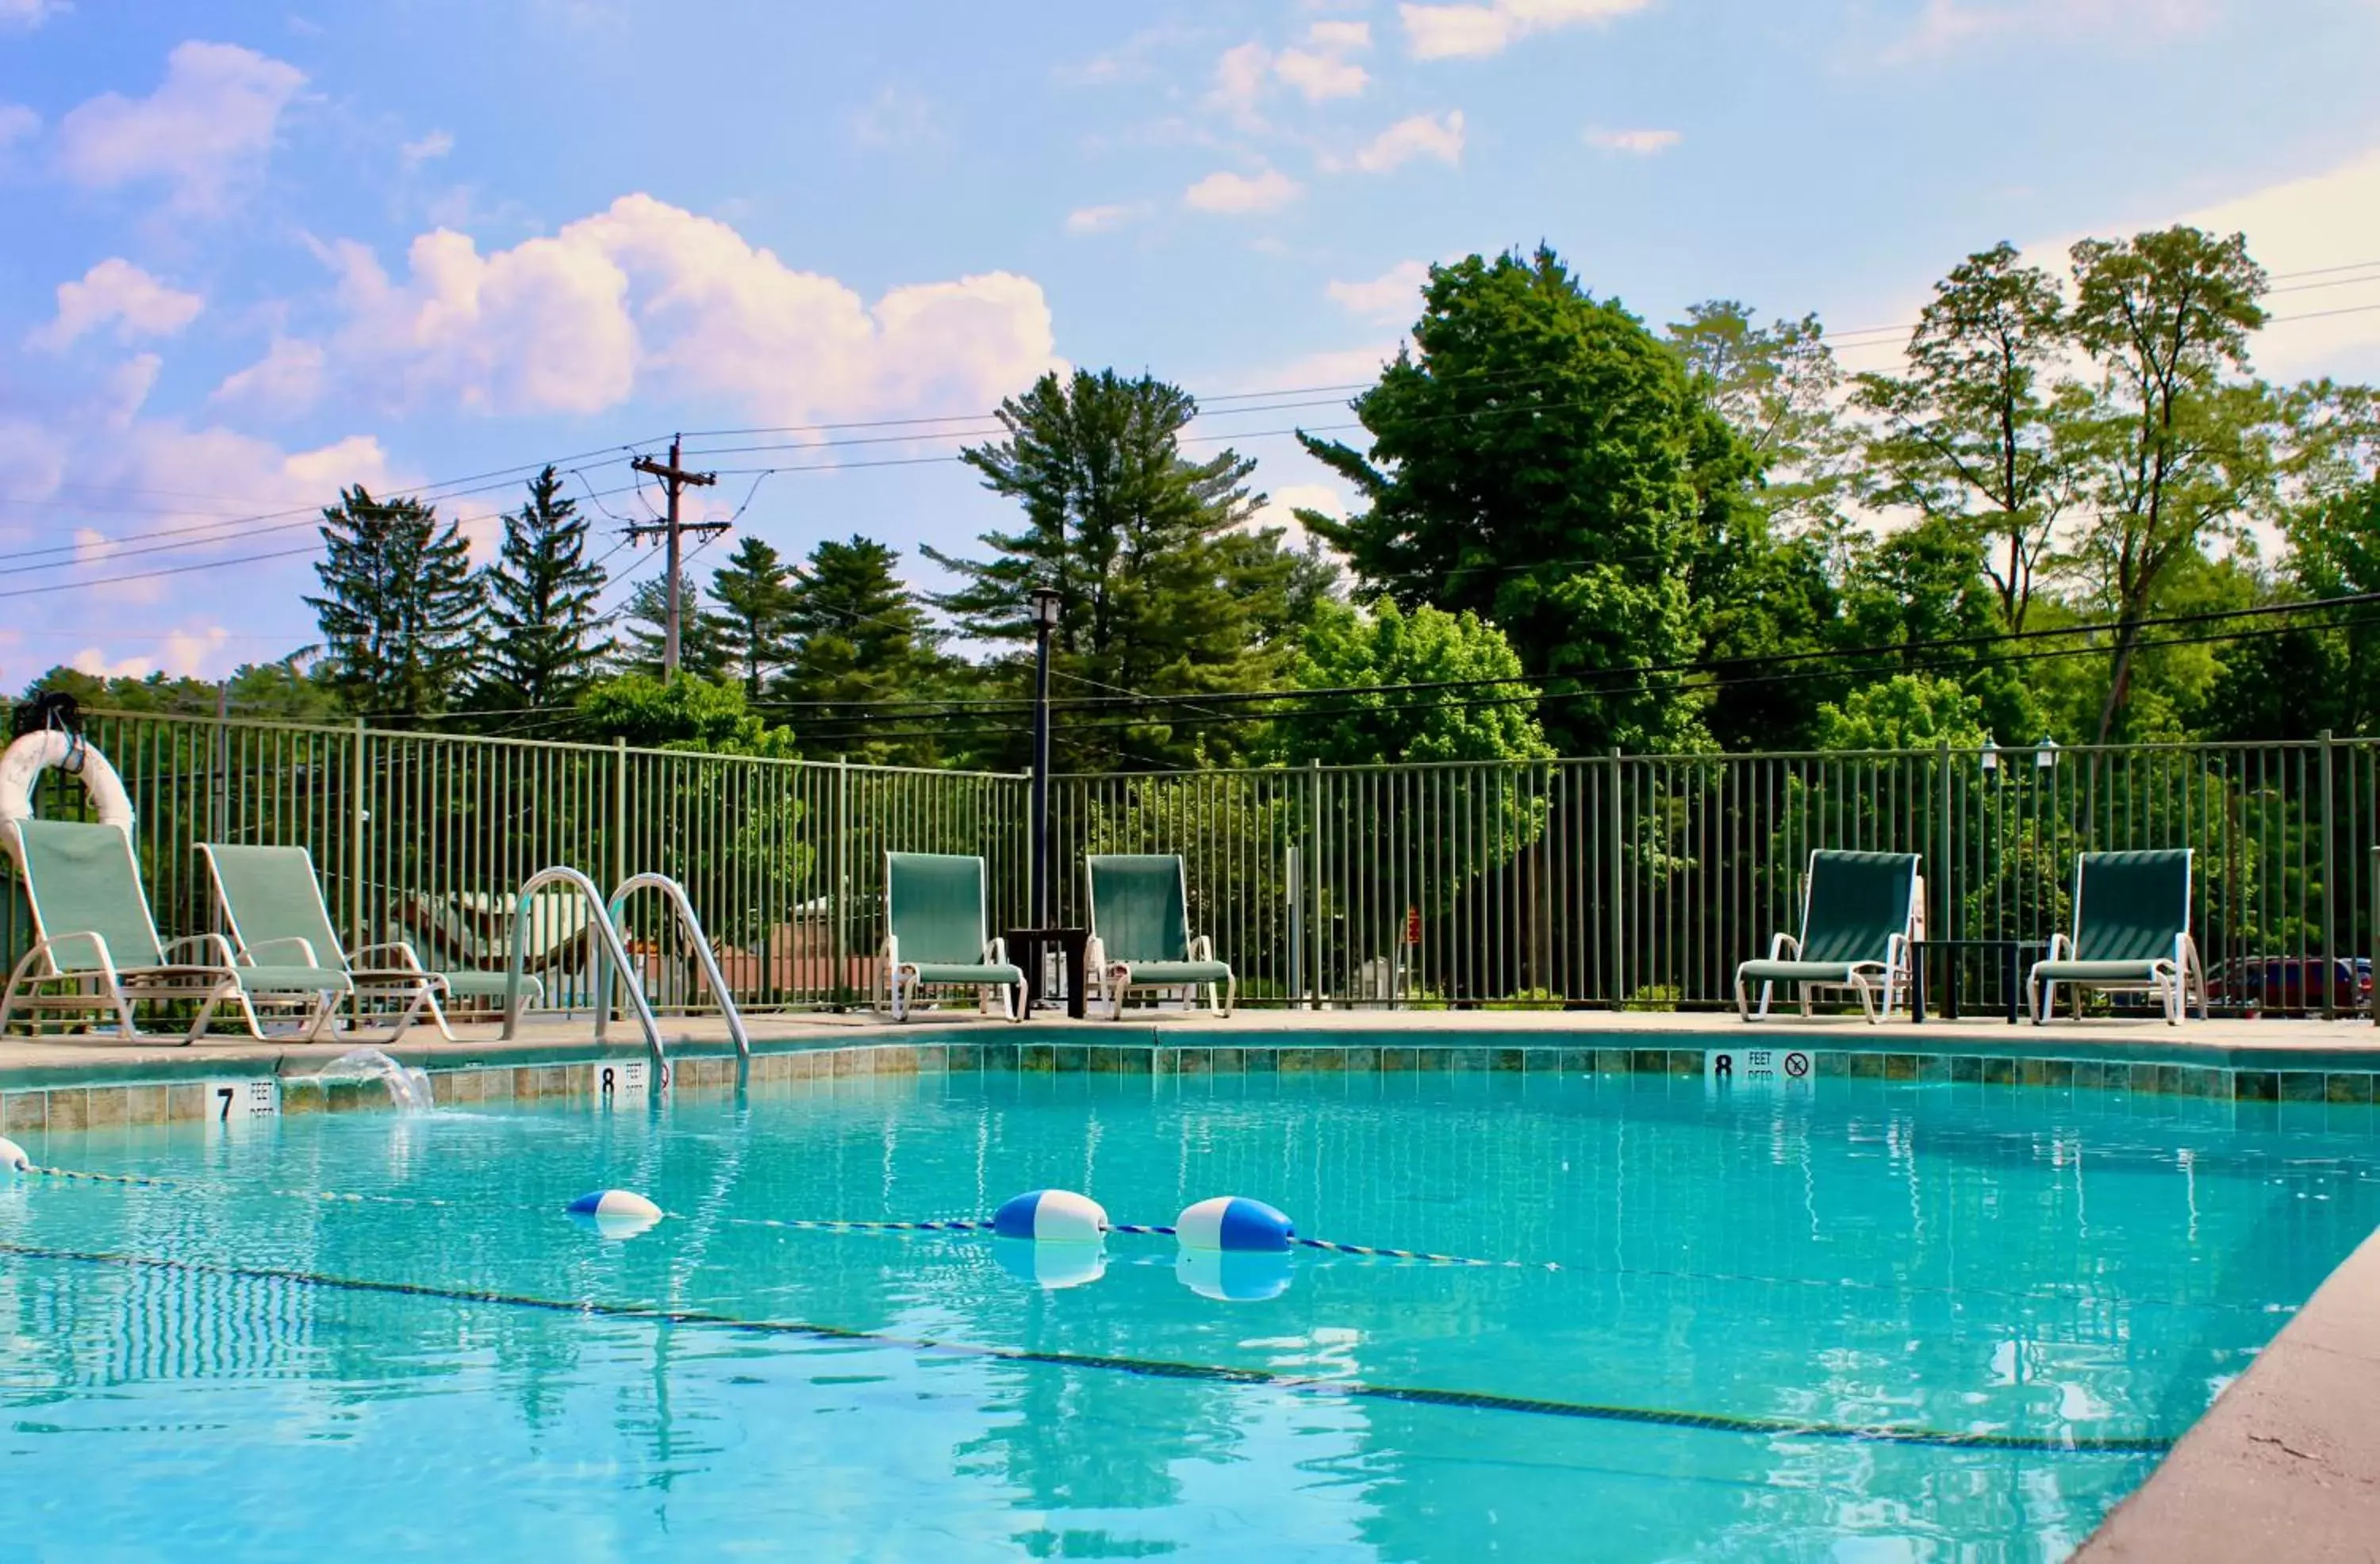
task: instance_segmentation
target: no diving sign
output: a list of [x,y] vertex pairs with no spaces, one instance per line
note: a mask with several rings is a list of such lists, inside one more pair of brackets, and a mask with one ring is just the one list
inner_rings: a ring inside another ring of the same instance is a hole
[[1807,1049],[1753,1048],[1749,1049],[1708,1050],[1706,1055],[1706,1082],[1707,1086],[1767,1090],[1808,1091],[1815,1076],[1815,1056]]

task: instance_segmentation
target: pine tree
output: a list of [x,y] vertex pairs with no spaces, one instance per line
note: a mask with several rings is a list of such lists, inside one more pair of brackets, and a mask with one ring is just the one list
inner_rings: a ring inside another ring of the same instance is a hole
[[[927,765],[939,758],[933,744],[914,738],[898,742],[865,739],[859,730],[889,717],[884,702],[920,697],[938,673],[937,637],[918,600],[895,574],[898,552],[856,534],[846,542],[822,541],[813,549],[791,595],[786,624],[792,637],[789,661],[771,693],[794,707],[792,721],[809,752]],[[823,723],[826,736],[809,736]]]
[[[621,613],[625,633],[614,644],[613,660],[616,671],[661,675],[663,668],[666,635],[666,583],[648,578],[635,584]],[[702,599],[690,572],[681,572],[680,672],[705,680],[718,680],[727,668],[726,655],[719,643],[717,620],[704,611]]]
[[598,655],[589,641],[602,623],[594,608],[606,577],[584,557],[589,527],[562,490],[555,469],[549,465],[531,483],[523,507],[504,517],[504,536],[498,556],[482,573],[489,604],[487,642],[473,696],[474,704],[489,709],[520,707],[538,708],[568,704],[589,685],[597,672]]
[[783,560],[771,544],[747,534],[734,555],[712,577],[711,598],[720,610],[709,615],[710,633],[724,659],[741,675],[747,697],[757,698],[768,676],[784,664],[790,653],[788,619],[795,594]]
[[[1180,697],[1270,686],[1284,677],[1293,648],[1281,632],[1302,569],[1277,528],[1245,529],[1261,499],[1245,487],[1255,464],[1228,450],[1198,462],[1182,455],[1178,436],[1197,407],[1187,393],[1148,377],[1127,381],[1110,371],[1043,376],[1026,394],[1002,404],[1006,440],[962,453],[992,490],[1022,503],[1025,529],[982,536],[997,558],[979,563],[923,552],[966,579],[961,590],[933,598],[971,637],[1030,644],[1028,597],[1036,586],[1057,590],[1061,615],[1053,667],[1077,688]],[[1178,721],[1185,708],[1154,706],[1104,713],[1128,725],[1074,741],[1061,729],[1056,740],[1071,765],[1158,764],[1169,767],[1240,758],[1254,734],[1246,723]]]
[[322,534],[329,553],[315,568],[325,595],[304,599],[317,612],[334,685],[351,709],[360,712],[416,715],[443,709],[468,665],[480,630],[483,605],[480,583],[469,565],[468,546],[453,523],[440,525],[433,507],[409,497],[382,503],[358,485],[344,491],[339,505],[324,508]]

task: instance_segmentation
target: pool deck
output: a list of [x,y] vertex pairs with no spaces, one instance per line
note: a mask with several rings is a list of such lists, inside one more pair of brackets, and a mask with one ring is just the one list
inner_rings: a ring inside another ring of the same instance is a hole
[[[1075,1045],[1340,1047],[1389,1036],[1421,1046],[1484,1037],[1524,1045],[1680,1049],[1790,1047],[1857,1054],[1972,1055],[2119,1061],[2265,1072],[2345,1070],[2380,1073],[2380,1030],[2366,1018],[2336,1020],[2216,1019],[2172,1027],[2155,1018],[2101,1018],[2010,1026],[2000,1016],[1869,1025],[1854,1016],[1779,1016],[1749,1025],[1721,1012],[1244,1010],[1226,1019],[1197,1012],[1133,1010],[1120,1023],[1043,1012],[1020,1024],[954,1010],[923,1012],[905,1025],[868,1012],[759,1012],[744,1018],[756,1052],[953,1040]],[[382,1048],[407,1063],[433,1069],[634,1056],[645,1051],[635,1023],[614,1020],[599,1048],[590,1018],[529,1018],[509,1042],[494,1024],[457,1024],[452,1044],[419,1024],[392,1042],[382,1026],[340,1032],[319,1043],[217,1036],[187,1047],[165,1036],[131,1042],[111,1037],[0,1038],[0,1088],[250,1073],[307,1075],[358,1046]],[[661,1018],[666,1050],[713,1057],[733,1048],[725,1024],[714,1014]]]

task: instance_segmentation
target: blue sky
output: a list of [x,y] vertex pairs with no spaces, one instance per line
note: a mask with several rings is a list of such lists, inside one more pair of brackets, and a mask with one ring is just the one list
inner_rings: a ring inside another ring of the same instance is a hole
[[[679,430],[779,429],[696,441],[724,471],[710,503],[790,553],[857,529],[900,546],[961,547],[1002,512],[948,455],[998,398],[1053,362],[1151,370],[1207,396],[1355,382],[1396,343],[1428,260],[1549,240],[1592,285],[1658,321],[1715,295],[1850,329],[1901,323],[1959,256],[2008,237],[2051,260],[2070,239],[2186,219],[2240,228],[2284,286],[2258,356],[2268,375],[2380,377],[2380,5],[2372,0],[1699,0],[811,6],[742,0],[212,0],[208,6],[0,0],[0,688],[55,664],[212,675],[311,640],[307,514],[351,480],[400,490],[558,458],[619,519],[645,515],[619,459]],[[1323,474],[1276,430],[1343,420],[1332,406],[1257,404],[1204,422],[1260,459],[1259,482],[1281,503],[1332,503]],[[484,539],[510,479],[446,501]],[[1888,362],[1888,336],[1844,344],[1852,369]]]

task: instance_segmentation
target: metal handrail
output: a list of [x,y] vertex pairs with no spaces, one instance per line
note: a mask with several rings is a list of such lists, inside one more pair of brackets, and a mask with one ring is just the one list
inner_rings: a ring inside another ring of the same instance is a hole
[[674,878],[658,872],[646,872],[631,876],[615,889],[607,906],[608,918],[615,929],[622,927],[621,914],[626,901],[637,890],[660,890],[676,909],[682,931],[693,944],[705,976],[721,1004],[726,1025],[741,1057],[748,1058],[751,1050],[748,1035],[713,951],[683,885]]
[[648,1002],[609,910],[595,884],[582,871],[558,865],[537,871],[523,882],[516,894],[508,975],[504,1040],[516,1038],[526,964],[526,940],[534,892],[551,883],[564,883],[578,891],[601,915],[590,919],[589,933],[600,948],[594,984],[594,1031],[599,1042],[605,1035],[612,998],[608,975],[601,970],[601,957],[608,956],[624,978],[632,1007],[643,1031],[658,1073],[666,1069],[665,1049],[657,1019]]

